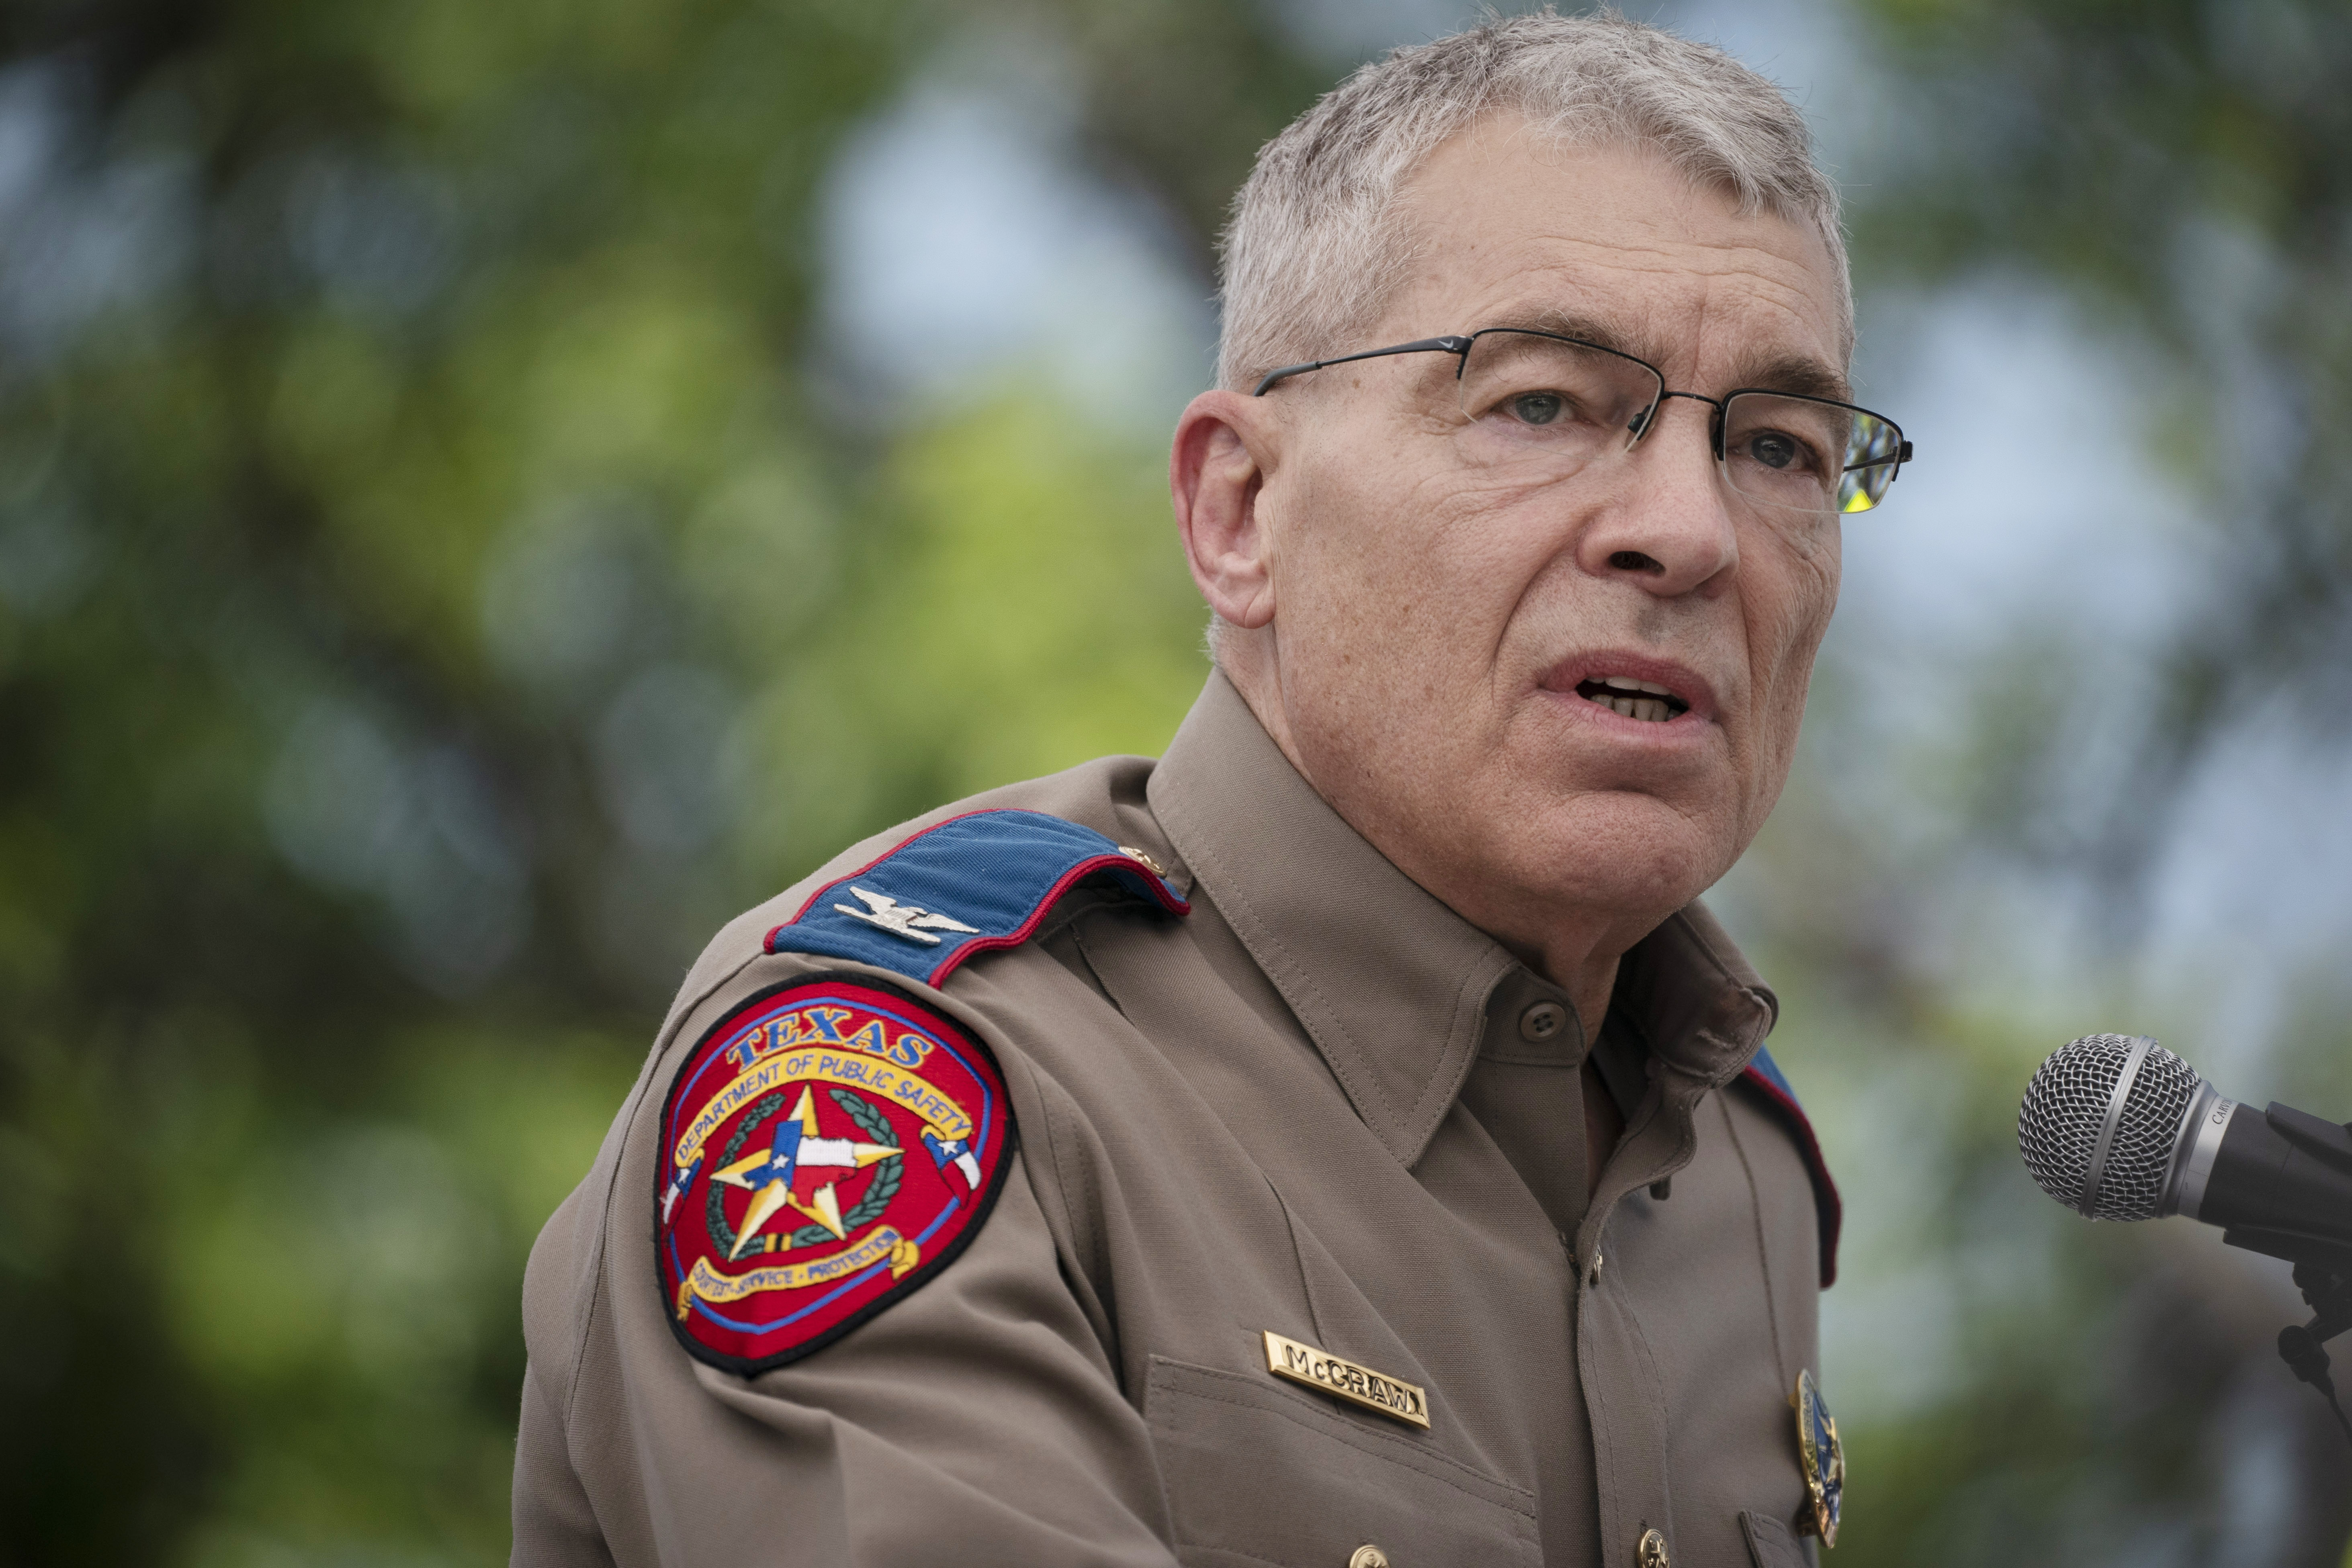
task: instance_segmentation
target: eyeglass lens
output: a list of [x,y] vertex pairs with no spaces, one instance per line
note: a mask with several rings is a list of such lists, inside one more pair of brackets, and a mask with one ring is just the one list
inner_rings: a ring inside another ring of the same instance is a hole
[[[1553,479],[1631,446],[1664,391],[1661,379],[1644,363],[1600,349],[1545,335],[1504,330],[1479,333],[1464,359],[1459,383],[1465,454],[1482,467],[1521,468]],[[1865,511],[1878,503],[1894,478],[1899,435],[1888,422],[1850,406],[1778,394],[1745,392],[1729,398],[1723,411],[1724,470],[1732,489],[1745,499],[1773,507],[1817,513]]]

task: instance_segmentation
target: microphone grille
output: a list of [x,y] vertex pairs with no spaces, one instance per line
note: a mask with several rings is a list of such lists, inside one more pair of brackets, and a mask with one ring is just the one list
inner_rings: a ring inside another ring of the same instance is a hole
[[[2135,1037],[2108,1034],[2082,1037],[2053,1052],[2035,1073],[2021,1104],[2018,1132],[2021,1153],[2036,1184],[2053,1198],[2074,1208],[2080,1205],[2090,1162],[2106,1118],[2116,1084],[2136,1043]],[[2200,1079],[2194,1068],[2158,1045],[2149,1050],[2126,1096],[2090,1211],[2094,1219],[2136,1221],[2157,1217],[2181,1124]]]

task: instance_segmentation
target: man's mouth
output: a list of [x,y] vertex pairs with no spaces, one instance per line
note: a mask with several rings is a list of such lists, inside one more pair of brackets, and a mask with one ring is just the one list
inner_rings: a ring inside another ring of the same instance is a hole
[[1689,704],[1662,685],[1610,674],[1581,680],[1575,689],[1579,696],[1628,718],[1652,722],[1665,722],[1689,710]]

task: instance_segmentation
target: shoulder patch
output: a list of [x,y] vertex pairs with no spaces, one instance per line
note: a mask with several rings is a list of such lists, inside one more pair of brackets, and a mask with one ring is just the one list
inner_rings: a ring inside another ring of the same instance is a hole
[[1189,906],[1142,852],[1123,848],[1097,832],[1047,814],[1008,809],[978,811],[947,820],[905,841],[865,868],[820,888],[791,920],[768,932],[767,952],[793,952],[848,959],[884,967],[936,987],[957,965],[979,952],[1026,942],[1062,895],[1087,878],[1108,875],[1131,893],[1177,915],[1189,913]]
[[1789,1082],[1768,1051],[1760,1047],[1741,1076],[1792,1135],[1804,1160],[1812,1184],[1820,1232],[1820,1286],[1825,1290],[1836,1281],[1837,1249],[1842,1226],[1842,1201],[1808,1118]]
[[794,980],[754,996],[705,1033],[677,1072],[661,1116],[654,1200],[656,1270],[667,1318],[688,1352],[712,1365],[748,1375],[810,1355],[921,1287],[967,1246],[995,1203],[1015,1140],[1002,1072],[985,1047],[947,1016],[898,991],[835,975]]

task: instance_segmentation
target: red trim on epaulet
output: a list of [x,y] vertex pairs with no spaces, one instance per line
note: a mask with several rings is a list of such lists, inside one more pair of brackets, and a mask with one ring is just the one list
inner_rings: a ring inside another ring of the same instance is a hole
[[1809,1119],[1800,1103],[1759,1068],[1751,1065],[1745,1068],[1741,1078],[1766,1095],[1781,1112],[1796,1135],[1815,1189],[1817,1220],[1820,1235],[1820,1288],[1825,1289],[1834,1284],[1837,1275],[1837,1249],[1842,1230],[1843,1202]]
[[1114,854],[1095,857],[1072,867],[1049,889],[1023,924],[1011,932],[994,936],[982,936],[961,945],[929,973],[925,983],[937,987],[964,961],[979,952],[1020,945],[1032,936],[1062,896],[1084,878],[1107,871],[1128,870],[1139,873],[1141,879],[1149,884],[1170,912],[1181,916],[1189,914],[1189,901],[1170,894],[1160,878],[1125,856]]
[[[1181,917],[1190,914],[1190,902],[1150,867],[1122,853],[1095,855],[1072,866],[1051,884],[1022,923],[1013,931],[957,944],[938,965],[922,976],[924,983],[937,987],[960,965],[976,953],[1020,945],[1030,938],[1057,902],[1072,887],[1087,877],[1107,873],[1118,873],[1149,892],[1166,911]],[[815,888],[790,919],[770,929],[761,941],[763,949],[772,950],[780,933],[799,923],[824,898],[847,884],[869,875],[929,836],[966,819],[999,815],[1006,808],[982,808],[950,816],[900,840],[860,866]]]

